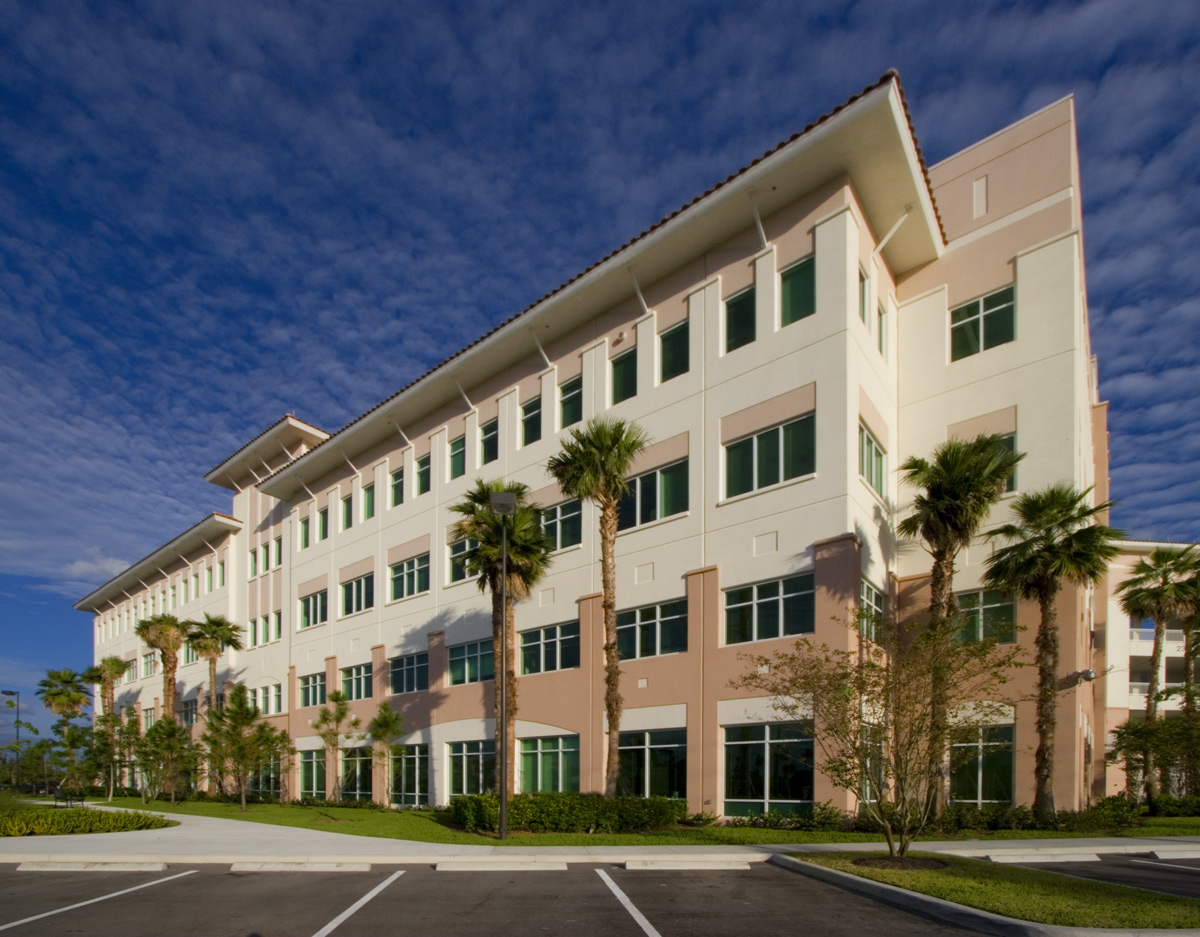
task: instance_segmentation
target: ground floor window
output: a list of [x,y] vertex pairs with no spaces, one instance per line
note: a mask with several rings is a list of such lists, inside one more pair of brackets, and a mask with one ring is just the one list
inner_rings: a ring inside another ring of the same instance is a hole
[[255,772],[250,775],[249,784],[250,792],[257,795],[280,796],[280,763],[278,759],[274,759]]
[[345,750],[342,754],[342,773],[341,796],[347,800],[370,800],[372,796],[372,750],[364,747]]
[[425,744],[405,745],[403,753],[392,758],[392,781],[391,804],[404,806],[429,805],[429,746]]
[[526,739],[520,740],[520,791],[525,792],[579,792],[579,736],[561,736],[557,737]]
[[952,747],[951,797],[953,801],[981,805],[987,803],[1011,803],[1013,799],[1014,761],[1014,726],[1009,725],[982,727],[968,730],[956,738]]
[[493,740],[482,741],[449,743],[450,769],[450,796],[479,794],[495,789],[495,749]]
[[743,816],[771,812],[786,814],[802,813],[812,808],[814,771],[813,763],[814,753],[811,722],[730,726],[725,729],[725,797],[723,813],[728,816]]
[[619,752],[620,768],[619,793],[634,796],[663,796],[677,798],[687,798],[687,729],[649,731],[622,732],[619,737]]
[[300,753],[300,797],[322,798],[326,797],[325,764],[325,753],[321,751],[305,751]]

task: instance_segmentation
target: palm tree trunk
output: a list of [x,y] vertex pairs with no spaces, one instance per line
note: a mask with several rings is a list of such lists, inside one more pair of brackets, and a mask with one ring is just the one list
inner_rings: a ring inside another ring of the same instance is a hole
[[1197,750],[1197,728],[1200,721],[1195,695],[1195,683],[1194,634],[1196,621],[1196,617],[1189,617],[1183,621],[1184,653],[1184,716],[1187,723],[1189,743],[1185,750],[1185,772],[1186,794],[1195,797],[1200,790],[1200,754]]
[[216,693],[217,665],[217,658],[213,656],[208,656],[209,674],[209,684],[207,696],[208,712],[211,713],[215,709]]
[[[933,660],[931,687],[932,696],[929,757],[930,794],[934,816],[940,815],[946,808],[948,801],[948,775],[947,768],[949,741],[948,709],[946,701],[949,681],[953,675],[946,673],[941,661]],[[931,630],[946,632],[955,607],[952,588],[954,556],[947,551],[941,550],[934,553],[931,578],[930,617],[929,626]],[[936,654],[941,641],[932,642],[931,650]],[[942,639],[952,639],[951,635],[944,633]]]
[[[494,712],[494,745],[496,753],[504,753],[505,777],[496,781],[497,791],[503,790],[507,800],[511,800],[515,793],[515,727],[517,707],[517,685],[515,627],[515,606],[510,600],[505,608],[501,592],[493,588],[492,596],[493,648],[494,690],[493,708]],[[507,692],[505,722],[501,723],[502,683],[500,675],[505,653],[507,657],[507,671],[503,683]]]
[[1050,590],[1039,597],[1041,620],[1035,643],[1037,655],[1038,687],[1036,710],[1039,743],[1035,754],[1035,788],[1034,811],[1038,819],[1049,820],[1055,817],[1054,780],[1054,751],[1057,722],[1057,699],[1060,650],[1055,601],[1057,590]]
[[604,623],[605,685],[605,705],[608,722],[608,736],[604,796],[613,799],[617,792],[620,768],[619,755],[619,735],[623,704],[620,688],[620,658],[617,639],[615,583],[615,542],[617,531],[617,503],[612,501],[602,504],[600,525],[602,592],[602,604]]
[[176,675],[178,659],[174,652],[164,651],[161,653],[163,668],[163,718],[174,719],[175,709]]
[[[1160,690],[1159,674],[1162,664],[1165,644],[1166,618],[1158,615],[1155,619],[1155,632],[1146,704],[1146,719],[1148,723],[1155,721],[1158,715],[1158,694]],[[1147,802],[1152,811],[1159,792],[1158,780],[1155,772],[1154,755],[1153,750],[1147,750],[1144,760],[1145,784],[1145,794]]]

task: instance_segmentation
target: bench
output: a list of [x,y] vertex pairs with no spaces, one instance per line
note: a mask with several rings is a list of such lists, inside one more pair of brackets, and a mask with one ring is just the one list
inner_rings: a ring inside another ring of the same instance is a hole
[[76,806],[82,807],[84,799],[82,793],[75,793],[67,791],[61,788],[56,788],[53,793],[56,808],[60,804],[67,807]]

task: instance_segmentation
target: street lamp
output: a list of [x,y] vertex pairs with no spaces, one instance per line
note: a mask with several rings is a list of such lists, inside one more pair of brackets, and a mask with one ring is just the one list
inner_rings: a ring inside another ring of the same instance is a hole
[[20,789],[20,759],[21,755],[20,736],[20,695],[19,691],[11,690],[2,690],[0,695],[11,697],[16,697],[16,714],[14,719],[14,723],[16,728],[16,769],[15,773],[16,781],[16,788],[19,793]]
[[[499,837],[502,841],[507,839],[507,647],[507,522],[502,520],[502,628],[500,686],[500,750],[497,754],[501,790],[499,804]],[[503,517],[515,514],[517,497],[514,492],[499,491],[490,493],[489,500],[492,511]]]

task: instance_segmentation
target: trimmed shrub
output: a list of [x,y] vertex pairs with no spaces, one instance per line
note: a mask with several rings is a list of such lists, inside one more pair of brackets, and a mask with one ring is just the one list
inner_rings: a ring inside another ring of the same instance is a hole
[[[510,801],[508,809],[508,829],[535,832],[630,832],[663,828],[680,824],[687,816],[686,801],[660,797],[619,797],[609,800],[598,794],[586,793],[532,793],[518,795]],[[499,799],[493,794],[453,797],[450,806],[452,816],[470,832],[496,830],[499,825]]]
[[65,809],[26,809],[0,812],[0,836],[52,835],[107,832],[121,832],[163,828],[174,824],[164,817],[140,812],[122,811],[118,812],[100,811],[78,808]]
[[1200,797],[1192,796],[1175,797],[1169,794],[1163,794],[1155,801],[1154,812],[1156,816],[1169,817],[1191,817],[1200,816]]
[[813,805],[812,810],[802,813],[786,815],[772,811],[743,817],[732,818],[730,826],[741,827],[812,832],[817,831],[841,831],[847,823],[844,815],[828,801]]

